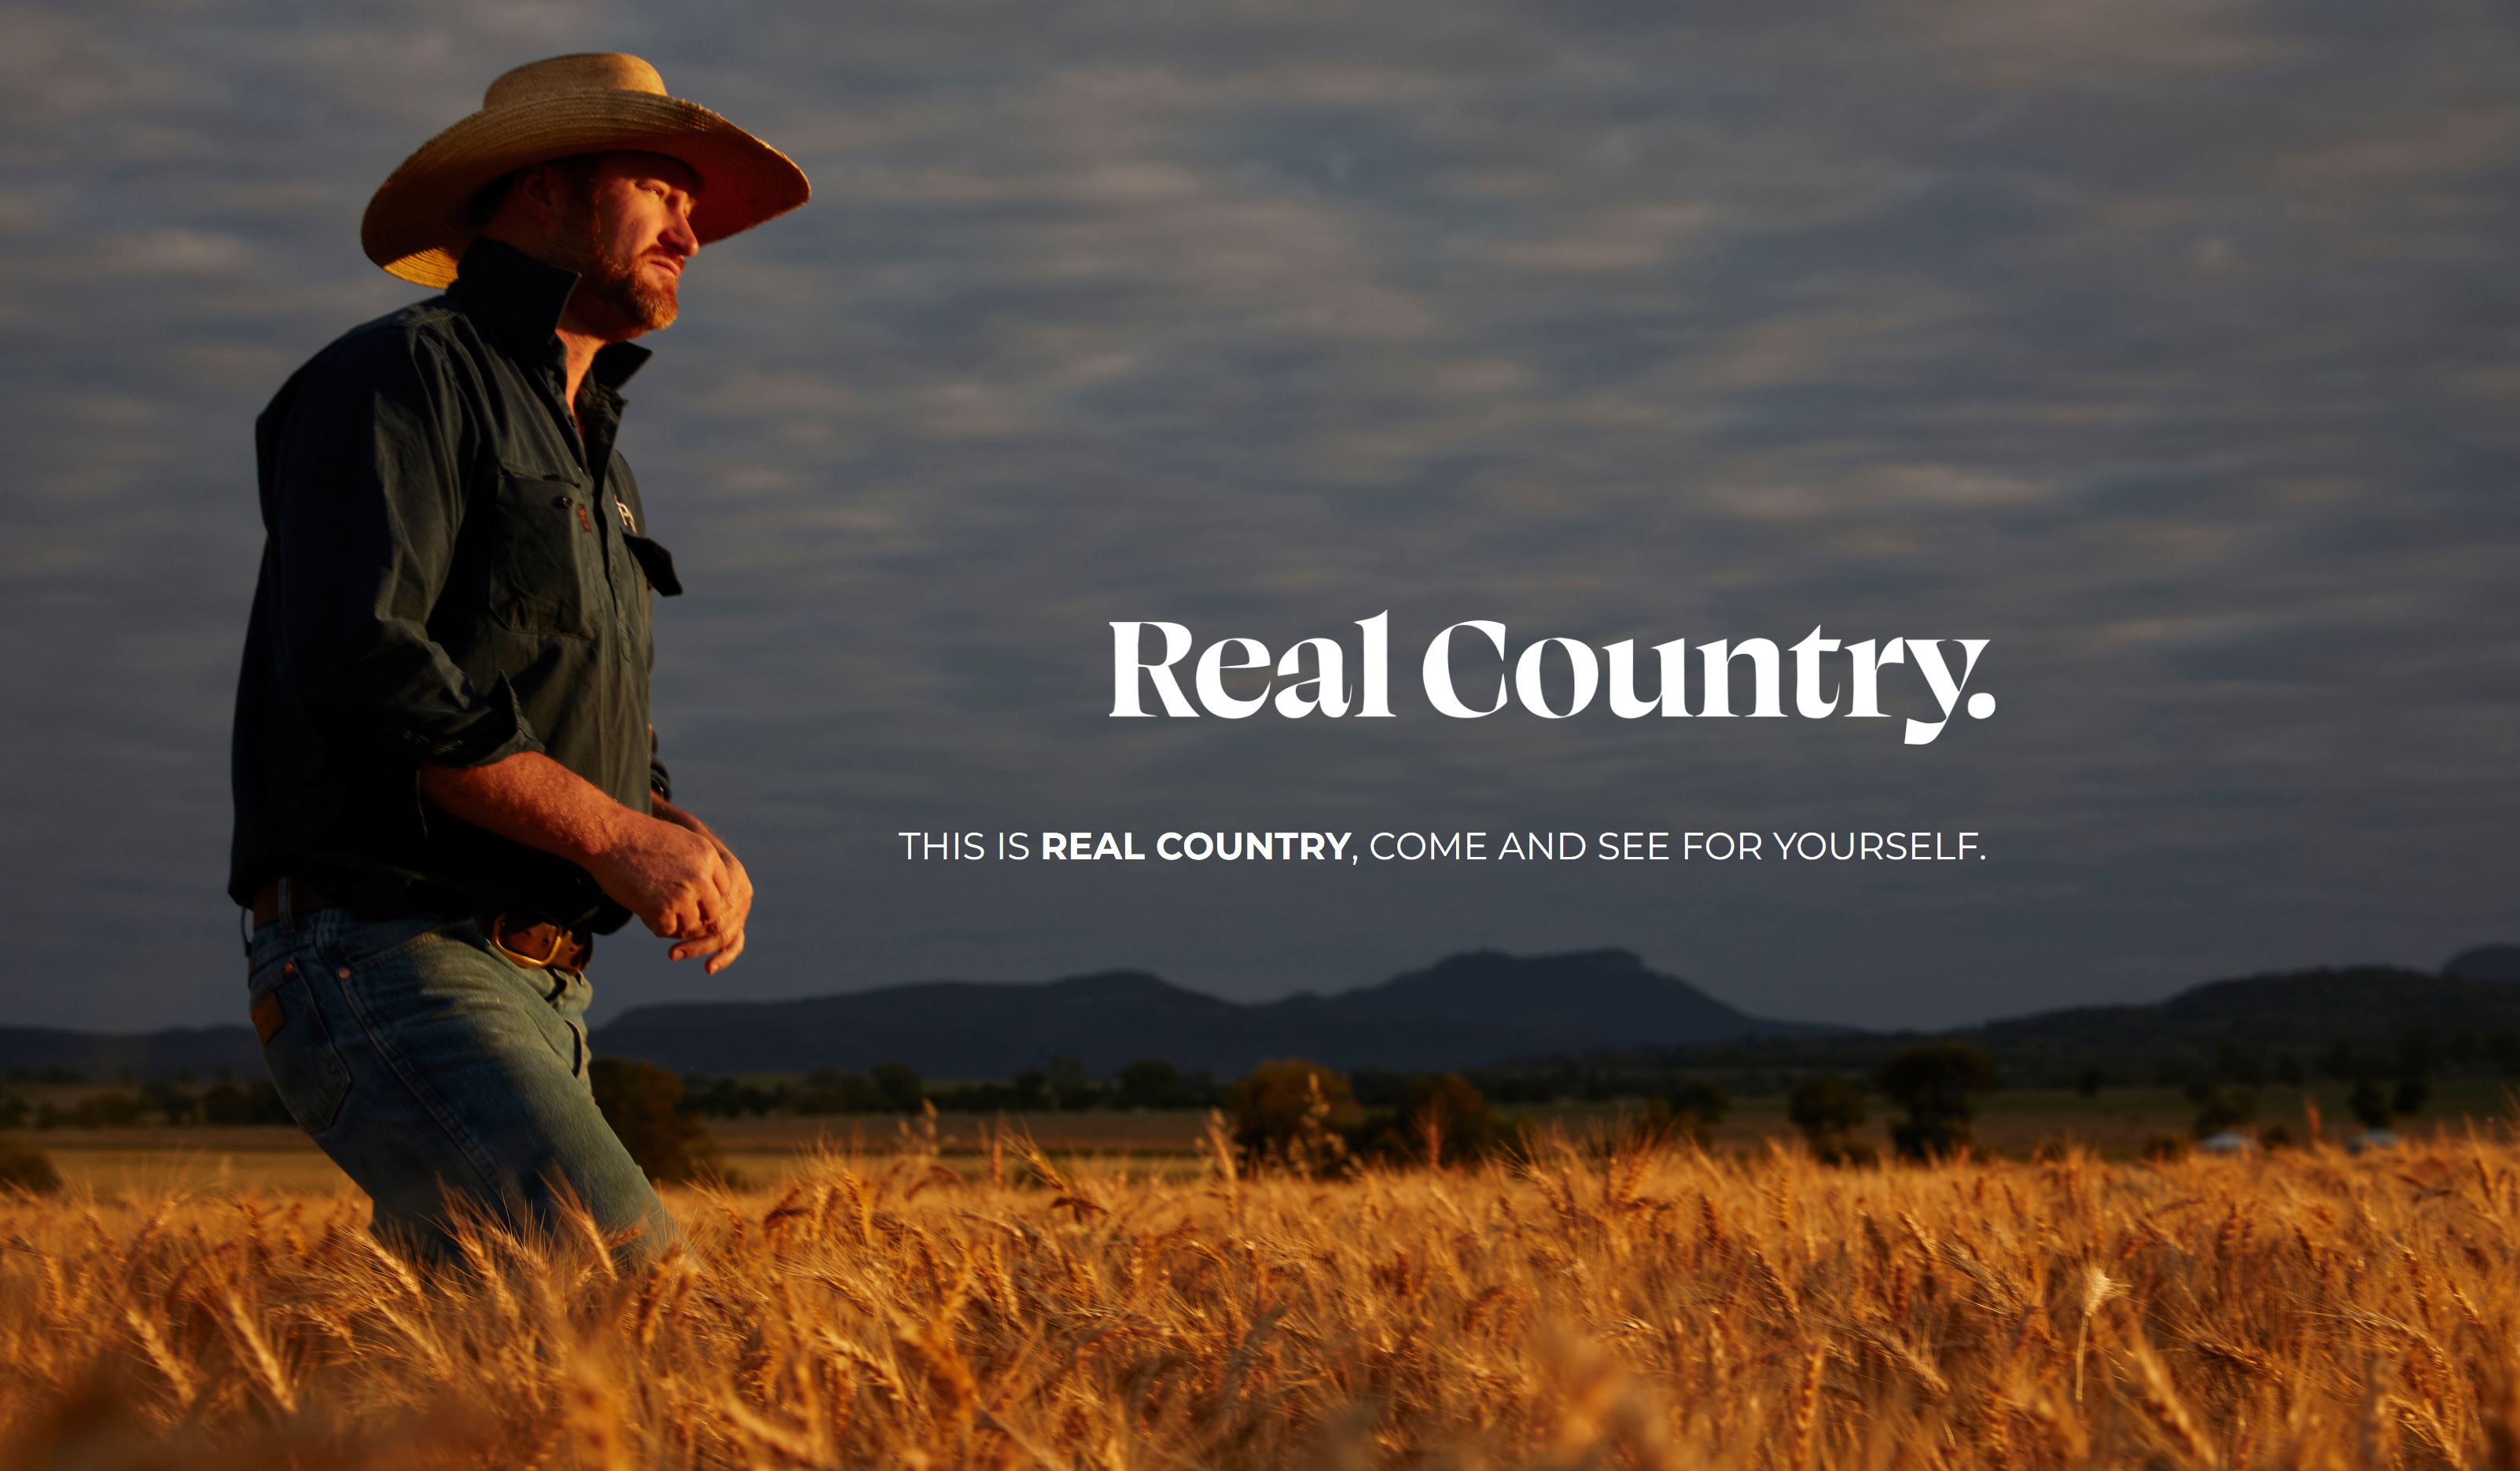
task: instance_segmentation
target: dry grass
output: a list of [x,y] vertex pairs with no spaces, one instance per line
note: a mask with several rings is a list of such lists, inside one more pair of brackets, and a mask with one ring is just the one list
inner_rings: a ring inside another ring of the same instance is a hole
[[978,1180],[919,1154],[822,1159],[791,1187],[672,1195],[698,1250],[652,1270],[618,1274],[581,1232],[547,1246],[477,1237],[477,1278],[427,1281],[370,1244],[355,1195],[176,1194],[138,1200],[0,1201],[0,1463],[13,1468],[909,1466],[1081,1466],[2181,1467],[2513,1466],[2520,1453],[2520,1149],[2503,1137],[2430,1141],[2382,1159],[2310,1150],[2147,1167],[2064,1159],[1836,1172],[1781,1148],[1740,1158],[1561,1150],[1534,1167],[1370,1175],[1333,1184],[1211,1171],[1197,1180],[994,1151]]

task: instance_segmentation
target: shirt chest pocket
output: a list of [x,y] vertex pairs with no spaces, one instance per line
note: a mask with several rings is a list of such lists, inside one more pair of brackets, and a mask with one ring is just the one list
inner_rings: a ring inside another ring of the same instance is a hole
[[583,487],[569,477],[500,466],[488,560],[491,604],[494,615],[510,628],[528,634],[592,639],[605,600],[602,535]]

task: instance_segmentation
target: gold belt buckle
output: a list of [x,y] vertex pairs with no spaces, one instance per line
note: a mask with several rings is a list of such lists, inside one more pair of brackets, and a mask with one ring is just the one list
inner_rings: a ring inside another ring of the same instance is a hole
[[518,963],[530,968],[547,968],[555,964],[562,948],[570,940],[572,931],[554,924],[555,935],[549,953],[541,958],[536,958],[509,947],[504,940],[504,930],[508,915],[504,912],[494,916],[489,936],[494,946]]

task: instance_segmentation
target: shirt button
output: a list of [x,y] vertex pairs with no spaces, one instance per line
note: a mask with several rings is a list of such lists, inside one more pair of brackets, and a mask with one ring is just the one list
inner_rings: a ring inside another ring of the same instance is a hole
[[340,979],[348,979],[351,975],[351,969],[346,966],[341,966],[337,968],[337,977]]

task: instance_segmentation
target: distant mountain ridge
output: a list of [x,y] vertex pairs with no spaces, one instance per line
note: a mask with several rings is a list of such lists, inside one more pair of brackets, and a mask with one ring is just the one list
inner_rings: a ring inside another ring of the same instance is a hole
[[128,1077],[142,1081],[164,1079],[188,1072],[206,1083],[226,1069],[240,1082],[267,1076],[255,1034],[246,1026],[218,1026],[203,1028],[174,1028],[143,1033],[99,1033],[37,1027],[0,1027],[0,1069],[22,1069],[38,1074],[59,1068],[91,1081],[110,1083]]
[[2306,1066],[2342,1044],[2364,1056],[2393,1054],[2408,1032],[2429,1033],[2436,1047],[2460,1037],[2492,1047],[2498,1033],[2520,1039],[2520,984],[2367,964],[2263,974],[2205,982],[2154,1003],[2094,1004],[2053,1008],[1933,1032],[1858,1033],[1808,1039],[1758,1039],[1695,1048],[1641,1047],[1589,1054],[1587,1061],[1614,1067],[1757,1068],[1775,1071],[1865,1073],[1900,1049],[1922,1042],[1962,1041],[1995,1057],[2008,1087],[2065,1087],[2089,1070],[2122,1083],[2162,1077],[2164,1068],[2211,1065],[2228,1052],[2271,1063],[2281,1053]]
[[820,1065],[856,1070],[897,1059],[934,1077],[1003,1078],[1067,1056],[1102,1074],[1148,1056],[1233,1076],[1271,1056],[1301,1055],[1334,1066],[1427,1070],[1471,1067],[1516,1052],[1593,1048],[1651,1038],[1677,1045],[1763,1036],[1829,1035],[1852,1029],[1752,1016],[1682,980],[1650,970],[1631,951],[1600,950],[1530,958],[1486,951],[1460,954],[1372,987],[1326,996],[1308,992],[1268,1003],[1237,1003],[1181,988],[1143,971],[1101,972],[1040,984],[933,981],[788,1002],[673,1003],[633,1008],[593,1034],[598,1051],[643,1057],[685,1072],[793,1071]]
[[[928,981],[794,1001],[666,1003],[633,1008],[593,1034],[598,1053],[640,1057],[687,1072],[782,1072],[903,1061],[931,1077],[1008,1078],[1060,1055],[1104,1075],[1144,1056],[1234,1077],[1267,1056],[1303,1055],[1345,1069],[1448,1070],[1531,1058],[1698,1050],[1700,1060],[1850,1068],[1918,1040],[1951,1038],[1984,1045],[2012,1072],[2048,1073],[2076,1058],[2150,1056],[2233,1043],[2304,1050],[2344,1037],[2384,1046],[2409,1026],[2483,1034],[2520,1026],[2520,947],[2483,946],[2460,954],[2438,974],[2387,967],[2324,969],[2205,982],[2157,1003],[2057,1008],[1929,1033],[1887,1033],[1751,1015],[1615,948],[1522,958],[1491,950],[1465,952],[1361,989],[1246,1004],[1190,990],[1144,971],[1111,969],[1042,983]],[[260,1049],[249,1028],[235,1026],[113,1034],[0,1026],[0,1069],[64,1070],[97,1081],[264,1076]]]
[[2444,1039],[2457,1032],[2520,1031],[2520,985],[2382,966],[2360,966],[2241,977],[2200,984],[2149,1005],[2108,1005],[2065,1008],[1996,1020],[1946,1034],[1978,1043],[2009,1066],[2021,1068],[2045,1057],[2157,1057],[2175,1050],[2205,1052],[2228,1044],[2246,1049],[2292,1052],[2304,1058],[2341,1040],[2363,1048],[2392,1048],[2406,1030],[2423,1028]]
[[2450,978],[2504,982],[2520,982],[2520,945],[2488,945],[2474,948],[2454,957],[2443,966],[2443,974]]

